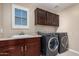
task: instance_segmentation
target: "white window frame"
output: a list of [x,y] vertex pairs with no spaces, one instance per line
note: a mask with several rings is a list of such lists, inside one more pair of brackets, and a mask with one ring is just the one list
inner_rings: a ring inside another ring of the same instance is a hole
[[[29,9],[25,8],[24,7],[13,4],[12,7],[12,28],[17,28],[22,29],[27,28],[25,29],[29,28]],[[15,22],[15,8],[27,11],[27,25],[16,25]]]

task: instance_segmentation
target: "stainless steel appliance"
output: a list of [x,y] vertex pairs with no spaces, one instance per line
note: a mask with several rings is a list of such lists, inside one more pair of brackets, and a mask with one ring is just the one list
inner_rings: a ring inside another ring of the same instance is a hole
[[48,33],[46,34],[42,34],[41,43],[41,50],[43,55],[49,56],[53,56],[58,54],[58,45],[59,47],[58,35],[57,35],[54,33]]
[[68,45],[69,41],[68,43],[68,37],[67,33],[58,33],[59,46],[58,51],[59,53],[63,53],[63,52],[67,51],[69,46],[68,47],[69,43]]

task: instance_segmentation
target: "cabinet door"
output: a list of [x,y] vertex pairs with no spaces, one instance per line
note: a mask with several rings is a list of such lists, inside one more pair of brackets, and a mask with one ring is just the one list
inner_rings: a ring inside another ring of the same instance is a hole
[[54,26],[59,26],[59,15],[54,15],[53,19],[54,17],[54,24],[53,22]]
[[1,47],[0,48],[0,56],[18,56],[22,54],[22,51],[20,46],[3,46]]
[[19,46],[9,46],[8,51],[9,49],[9,54],[12,56],[22,56],[23,54],[23,47]]
[[0,57],[1,55],[4,56],[16,56],[23,55],[23,46],[21,44],[22,41],[18,40],[8,40],[6,41],[0,41]]
[[46,11],[45,11],[41,9],[37,8],[35,11],[35,23],[41,25],[45,25],[46,23]]
[[32,38],[25,41],[26,42],[25,49],[25,55],[30,56],[39,56],[40,54],[40,39],[38,38]]
[[48,12],[47,13],[47,25],[56,26],[60,25],[59,24],[59,16],[55,14]]
[[23,48],[24,50],[23,45],[23,40],[18,40],[20,39],[16,40],[18,39],[14,40],[12,40],[8,41],[9,47],[8,47],[10,55],[16,56],[20,56],[23,55]]
[[39,47],[37,43],[31,43],[33,44],[28,44],[27,47],[28,48],[27,53],[28,56],[39,56],[40,54],[40,45]]
[[9,56],[10,54],[9,53],[8,46],[0,46],[0,56]]
[[51,25],[52,26],[54,22],[54,17],[53,19],[54,14],[47,12],[47,25]]

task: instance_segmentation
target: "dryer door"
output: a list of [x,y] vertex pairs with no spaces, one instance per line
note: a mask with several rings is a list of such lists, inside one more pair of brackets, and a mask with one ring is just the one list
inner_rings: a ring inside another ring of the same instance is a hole
[[69,37],[65,36],[61,38],[61,43],[64,48],[67,48],[68,44],[68,38]]
[[59,45],[59,43],[58,38],[54,37],[53,37],[49,40],[48,45],[48,47],[51,52],[53,52],[57,50]]

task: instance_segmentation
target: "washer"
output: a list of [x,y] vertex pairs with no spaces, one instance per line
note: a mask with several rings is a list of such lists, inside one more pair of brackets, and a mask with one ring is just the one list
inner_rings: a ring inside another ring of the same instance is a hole
[[50,56],[54,56],[58,54],[58,45],[59,47],[58,35],[57,35],[54,33],[49,33],[47,34],[43,34],[41,40],[41,50],[43,55]]
[[63,52],[67,51],[69,46],[68,47],[69,43],[68,45],[69,41],[68,43],[68,37],[67,33],[58,33],[59,46],[58,51],[59,53],[63,53]]

